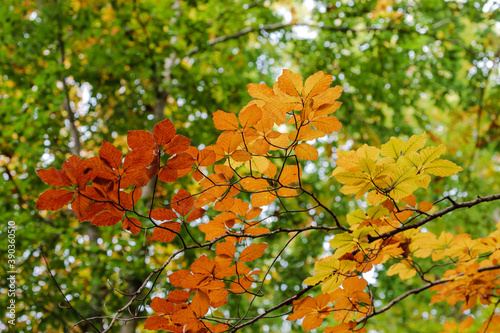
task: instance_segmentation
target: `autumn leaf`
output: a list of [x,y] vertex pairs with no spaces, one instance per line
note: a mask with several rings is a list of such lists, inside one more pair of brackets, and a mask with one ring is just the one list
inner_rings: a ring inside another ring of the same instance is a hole
[[171,205],[174,210],[182,216],[186,216],[191,210],[193,207],[195,200],[195,198],[187,191],[183,189],[180,189],[176,195],[172,198],[172,202]]
[[111,226],[116,224],[122,220],[122,218],[107,211],[106,211],[99,213],[91,222],[92,225],[101,226]]
[[317,160],[318,158],[318,151],[312,146],[306,143],[301,143],[294,148],[295,153],[299,159],[308,160]]
[[176,132],[175,128],[172,123],[169,119],[162,121],[155,125],[153,129],[153,135],[156,142],[159,146],[161,146],[165,145],[171,141],[171,140],[174,136]]
[[70,180],[67,176],[64,170],[56,170],[56,169],[52,167],[46,170],[44,169],[38,169],[37,172],[38,176],[46,183],[50,185],[57,186],[71,186],[72,184]]
[[284,68],[282,75],[280,75],[277,82],[280,89],[285,93],[291,96],[300,96],[303,86],[302,78],[300,74],[295,74],[288,70]]
[[221,110],[219,110],[213,114],[213,121],[216,128],[220,130],[235,130],[239,129],[238,119],[237,119],[236,115],[232,113],[228,113]]
[[156,240],[162,242],[167,243],[172,241],[180,231],[181,227],[181,224],[176,222],[166,222],[159,225],[154,229],[152,237],[152,240]]
[[244,249],[240,255],[238,259],[243,262],[246,262],[254,260],[262,256],[267,248],[267,244],[265,243],[259,243],[255,244],[252,244]]
[[49,189],[42,193],[39,197],[36,204],[36,208],[42,210],[52,210],[54,211],[58,210],[71,201],[74,195],[73,191],[62,189],[57,189],[53,190]]
[[328,305],[330,297],[324,294],[320,294],[316,299],[309,296],[300,300],[293,301],[293,306],[294,310],[292,314],[287,317],[287,320],[297,320],[303,318],[302,325],[304,330],[308,331],[317,328],[322,324],[324,319],[331,314],[333,308]]

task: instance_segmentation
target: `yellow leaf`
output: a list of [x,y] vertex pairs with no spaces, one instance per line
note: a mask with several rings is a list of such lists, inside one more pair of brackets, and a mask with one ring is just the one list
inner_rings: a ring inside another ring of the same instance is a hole
[[366,216],[362,209],[358,209],[348,214],[347,215],[347,221],[350,226],[352,226],[363,222],[366,220]]
[[406,259],[401,262],[393,265],[389,268],[386,274],[389,276],[399,274],[400,278],[404,280],[408,279],[416,275],[416,270],[412,267],[410,262]]
[[400,139],[395,137],[391,137],[390,141],[386,143],[381,146],[381,154],[384,156],[390,157],[396,159],[398,158],[403,148],[404,144],[404,142]]
[[365,144],[356,151],[356,155],[360,158],[366,158],[371,159],[376,161],[378,159],[380,152],[378,148],[370,146],[369,146]]
[[381,217],[389,215],[389,212],[385,207],[381,206],[374,206],[376,207],[372,207],[368,208],[367,213],[368,216],[373,220],[375,220],[381,218]]
[[408,141],[404,143],[401,153],[404,155],[409,154],[407,153],[415,152],[420,149],[424,147],[427,138],[425,133],[421,134],[423,135],[415,135],[411,137]]
[[438,158],[446,151],[446,147],[443,145],[441,145],[437,147],[428,147],[420,151],[420,158],[421,162],[424,167],[429,163]]
[[432,162],[426,167],[424,169],[427,173],[442,177],[450,176],[455,174],[463,169],[454,163],[450,161],[441,159],[437,159]]

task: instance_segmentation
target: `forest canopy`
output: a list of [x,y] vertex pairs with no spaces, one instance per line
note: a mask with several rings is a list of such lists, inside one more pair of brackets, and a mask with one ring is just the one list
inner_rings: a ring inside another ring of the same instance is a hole
[[[432,332],[493,332],[499,330],[500,176],[500,95],[499,86],[500,36],[499,4],[493,1],[149,1],[6,1],[0,8],[0,67],[0,109],[2,140],[0,144],[0,196],[2,264],[16,273],[14,297],[7,278],[0,283],[2,305],[15,300],[15,322],[11,323],[8,308],[0,320],[0,329],[16,332],[128,332],[152,330],[205,332],[240,331],[421,332],[423,327]],[[8,246],[15,223],[15,259],[7,255]]]

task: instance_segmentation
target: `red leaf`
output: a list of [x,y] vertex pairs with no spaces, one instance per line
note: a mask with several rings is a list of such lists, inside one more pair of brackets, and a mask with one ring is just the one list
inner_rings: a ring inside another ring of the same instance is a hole
[[188,153],[184,152],[181,152],[173,157],[167,161],[167,167],[168,167],[175,170],[184,169],[188,168],[192,166],[196,160],[193,156]]
[[90,199],[85,197],[81,195],[77,195],[71,204],[71,207],[74,212],[78,215],[79,219],[80,222],[84,221],[84,217],[89,213],[90,203],[91,205]]
[[176,131],[172,123],[169,119],[167,119],[155,125],[155,126],[153,130],[153,135],[155,139],[157,144],[161,146],[166,144],[169,143],[174,136],[176,132]]
[[193,205],[195,200],[188,191],[184,190],[185,189],[180,189],[176,195],[172,198],[172,203],[171,205],[174,210],[178,213],[183,216],[185,216],[190,212],[193,207]]
[[55,168],[51,167],[51,168],[46,170],[44,169],[38,169],[37,172],[38,176],[46,183],[50,185],[57,186],[71,186],[71,182],[64,171],[62,170],[56,170]]
[[89,207],[88,212],[85,216],[82,217],[82,221],[89,221],[93,219],[96,215],[102,212],[106,209],[107,205],[106,203],[94,202],[92,202]]
[[80,186],[85,185],[90,179],[91,174],[89,169],[86,167],[86,163],[79,157],[75,155],[73,155],[63,163],[62,167],[66,174],[73,184]]
[[178,175],[177,170],[174,170],[172,169],[167,166],[161,170],[158,176],[160,180],[161,180],[165,182],[176,182],[178,178]]
[[251,261],[256,259],[262,256],[267,247],[267,243],[258,243],[256,244],[252,244],[243,250],[239,257],[239,260],[245,262]]
[[154,139],[152,135],[148,132],[144,130],[135,130],[133,131],[129,131],[127,134],[127,140],[129,147],[133,150],[143,148],[150,148],[152,149],[156,147],[156,144]]
[[158,241],[167,243],[172,241],[176,236],[179,232],[181,228],[181,224],[176,222],[165,222],[156,227],[153,232],[152,239]]
[[121,221],[121,217],[114,215],[107,211],[104,211],[96,216],[91,222],[92,225],[101,226],[111,226],[116,224]]
[[189,147],[189,145],[191,141],[192,140],[188,138],[181,135],[175,135],[171,141],[166,145],[165,144],[164,151],[168,154],[173,155],[181,152],[185,152]]
[[128,230],[129,231],[133,234],[136,235],[140,233],[141,229],[141,221],[135,218],[127,217],[122,221],[122,226],[124,230]]
[[120,181],[120,188],[125,188],[131,185],[134,185],[138,187],[142,187],[146,185],[149,181],[150,180],[146,173],[143,170],[146,170],[144,169],[142,170],[133,171],[129,172],[126,172],[122,177]]
[[62,189],[57,189],[53,190],[49,189],[40,195],[38,199],[36,204],[36,208],[42,210],[51,210],[55,211],[58,210],[71,201],[74,195],[74,192],[68,190]]
[[101,159],[108,163],[113,169],[119,169],[121,165],[122,155],[121,151],[116,148],[115,146],[110,143],[106,141],[103,141],[102,145],[99,151],[99,155]]
[[173,211],[169,209],[153,209],[155,210],[151,211],[151,218],[152,218],[159,221],[169,221],[175,219],[177,219],[177,214]]
[[154,156],[152,149],[145,148],[141,148],[130,152],[126,155],[124,160],[123,169],[127,171],[134,170],[138,170],[147,167],[152,163]]

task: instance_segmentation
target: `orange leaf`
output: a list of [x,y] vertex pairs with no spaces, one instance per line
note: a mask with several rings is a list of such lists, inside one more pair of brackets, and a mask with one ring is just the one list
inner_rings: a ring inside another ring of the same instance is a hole
[[254,260],[262,256],[267,248],[267,244],[265,243],[259,243],[255,244],[252,244],[243,250],[240,255],[239,258],[240,261],[246,262]]
[[176,195],[172,198],[172,203],[171,205],[174,210],[178,213],[183,216],[185,216],[190,212],[193,207],[195,200],[188,191],[184,190],[185,189],[180,189]]
[[247,87],[248,92],[253,98],[262,100],[267,101],[270,97],[274,95],[274,90],[269,87],[265,84],[248,84]]
[[175,272],[174,272],[168,276],[169,280],[169,281],[173,286],[177,287],[181,287],[182,283],[189,277],[192,276],[191,272],[187,270],[183,269]]
[[235,256],[235,248],[234,244],[227,242],[223,242],[225,243],[218,243],[216,248],[216,252],[218,256],[226,256],[232,258]]
[[254,191],[263,189],[269,187],[269,183],[264,179],[247,178],[243,178],[240,182],[244,189],[245,189],[249,191]]
[[320,71],[307,78],[303,89],[302,94],[304,99],[313,97],[327,90],[332,82],[334,76],[325,74],[324,72]]
[[238,121],[236,115],[232,113],[228,113],[221,110],[219,110],[213,114],[213,121],[216,128],[220,130],[234,130],[239,129],[239,126]]
[[214,151],[210,149],[204,148],[206,149],[201,150],[198,155],[198,165],[203,166],[208,166],[214,164],[216,161],[216,155]]
[[253,208],[245,215],[246,220],[250,220],[259,216],[262,211],[262,209],[260,208]]
[[431,210],[433,206],[433,204],[431,202],[427,201],[423,201],[418,204],[418,210],[422,211],[423,212],[427,212]]
[[175,128],[172,123],[169,119],[162,121],[155,125],[153,131],[153,135],[155,139],[157,144],[161,146],[166,144],[169,143],[174,136],[176,132]]
[[156,240],[158,241],[167,243],[172,241],[176,236],[179,232],[181,228],[181,224],[176,222],[166,222],[159,225],[154,229],[152,237],[152,240]]
[[296,154],[299,159],[308,160],[317,160],[318,158],[318,151],[313,146],[306,143],[302,143],[298,145],[297,145],[294,150]]
[[132,234],[137,235],[141,230],[141,223],[139,219],[129,217],[125,217],[125,218],[122,222],[122,226],[124,230],[127,230],[131,232]]
[[172,326],[172,325],[171,321],[166,318],[162,316],[154,315],[155,316],[148,317],[145,322],[144,324],[144,328],[148,330],[160,330],[165,329]]
[[155,141],[152,135],[148,132],[144,130],[136,130],[132,131],[127,132],[127,142],[129,147],[133,150],[143,148],[148,148],[153,149],[157,146],[156,145]]
[[311,123],[314,127],[320,131],[326,133],[324,134],[329,134],[338,131],[343,127],[336,117],[331,116],[329,117],[325,117],[315,118]]
[[190,296],[189,292],[188,292],[184,290],[174,290],[169,293],[167,297],[167,300],[172,303],[177,304],[185,303],[189,300]]
[[252,157],[252,155],[246,151],[242,150],[237,150],[233,152],[231,156],[233,160],[237,161],[238,162],[244,162],[250,160]]
[[38,176],[46,183],[50,185],[57,186],[71,186],[71,182],[64,171],[62,170],[56,170],[55,168],[51,167],[51,168],[46,170],[44,169],[38,169],[37,172]]
[[167,154],[173,155],[188,150],[191,140],[191,139],[181,135],[175,135],[168,144],[165,145],[164,150]]
[[301,171],[300,166],[294,165],[288,165],[283,168],[283,169],[279,178],[279,182],[283,185],[287,185],[294,182],[298,182],[299,178],[301,175]]
[[401,199],[402,202],[407,204],[408,205],[412,207],[415,207],[416,203],[416,198],[414,194],[412,194],[408,196]]
[[262,117],[262,110],[256,105],[252,105],[248,107],[243,109],[242,110],[239,114],[239,119],[240,123],[244,130],[255,125]]
[[177,154],[167,161],[167,166],[172,169],[176,170],[189,168],[193,165],[196,160],[192,155],[186,152],[182,152],[178,154]]
[[62,189],[57,189],[53,190],[49,189],[42,193],[39,197],[36,204],[36,208],[42,210],[51,210],[55,211],[58,210],[71,201],[74,195],[74,192],[68,190]]
[[197,317],[202,317],[208,312],[210,305],[210,300],[207,294],[199,290],[198,291],[193,298],[191,303],[191,307],[193,311]]
[[285,93],[291,96],[300,96],[301,92],[302,92],[303,86],[302,78],[300,74],[295,74],[287,69],[283,69],[283,74],[279,77],[277,82],[280,89]]
[[275,197],[277,196],[272,193],[268,192],[258,192],[252,194],[251,203],[253,207],[259,207],[268,205],[273,202],[277,198]]

